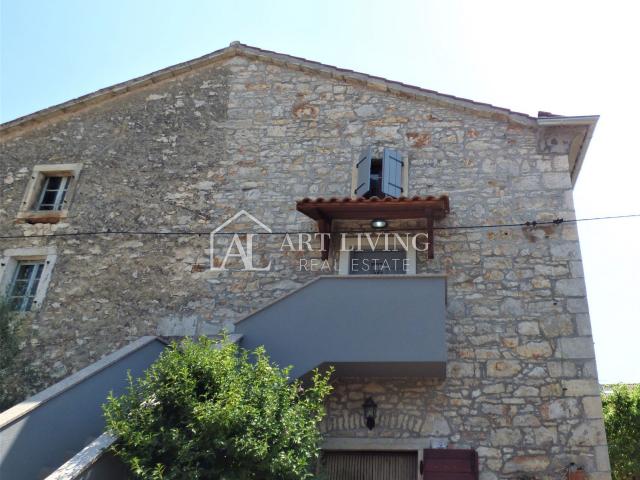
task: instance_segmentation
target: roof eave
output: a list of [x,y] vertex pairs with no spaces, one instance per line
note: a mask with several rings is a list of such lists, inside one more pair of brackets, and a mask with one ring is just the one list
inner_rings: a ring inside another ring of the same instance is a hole
[[372,89],[394,93],[417,98],[426,98],[436,101],[480,112],[503,115],[513,121],[531,126],[535,126],[537,118],[524,113],[493,105],[435,91],[373,75],[363,73],[317,62],[302,58],[262,49],[242,44],[236,44],[240,52],[247,57],[298,69],[304,71],[310,71],[322,73],[339,80],[349,80],[363,84]]
[[175,77],[194,69],[199,68],[211,62],[235,56],[235,47],[227,47],[197,58],[161,69],[154,72],[106,87],[70,100],[46,108],[0,124],[0,134],[7,134],[25,127],[42,123],[60,114],[71,113],[91,105],[128,92]]
[[577,116],[555,117],[550,117],[538,118],[537,122],[539,126],[544,127],[580,126],[586,126],[587,130],[574,164],[570,173],[572,184],[574,188],[583,164],[591,140],[596,126],[599,119],[599,115],[591,115],[589,116]]

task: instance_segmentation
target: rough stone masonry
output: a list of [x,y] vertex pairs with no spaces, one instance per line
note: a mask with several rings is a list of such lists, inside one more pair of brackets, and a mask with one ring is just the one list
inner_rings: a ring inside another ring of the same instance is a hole
[[[327,73],[327,68],[309,62],[304,69],[280,55],[252,55],[250,49],[235,45],[217,60],[202,64],[37,122],[0,131],[0,235],[18,237],[0,240],[0,250],[53,245],[57,258],[44,303],[24,317],[29,329],[25,354],[52,383],[141,336],[212,334],[244,315],[297,288],[321,273],[298,270],[299,252],[279,252],[279,240],[266,251],[274,265],[270,272],[208,271],[208,236],[188,233],[210,231],[243,208],[277,231],[315,231],[315,223],[295,210],[295,202],[305,197],[350,197],[354,159],[365,145],[397,147],[409,161],[409,195],[450,195],[452,212],[439,226],[516,223],[535,219],[574,218],[570,158],[575,131],[559,128],[545,132],[533,123],[515,121],[510,114],[433,96],[410,95],[392,91],[362,77]],[[423,442],[425,448],[436,438],[459,448],[475,448],[479,451],[481,478],[555,478],[570,461],[583,466],[592,480],[610,479],[609,466],[576,225],[567,223],[549,227],[437,230],[434,260],[418,255],[417,272],[445,272],[448,277],[447,343],[449,357],[446,380],[372,379],[340,380],[327,404],[328,416],[322,427],[329,439],[381,439]],[[16,216],[34,165],[82,163],[68,217],[56,223],[18,222]],[[373,433],[362,424],[361,405],[364,393],[374,393],[381,417]],[[112,234],[108,232],[164,231],[173,235]],[[55,236],[75,232],[95,232],[80,236]]]

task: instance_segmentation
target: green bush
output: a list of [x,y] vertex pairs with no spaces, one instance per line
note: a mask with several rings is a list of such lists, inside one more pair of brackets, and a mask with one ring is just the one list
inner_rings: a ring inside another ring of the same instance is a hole
[[628,480],[640,477],[640,385],[631,386],[623,385],[615,385],[611,393],[602,395],[604,418],[612,470],[612,476],[614,480]]
[[310,387],[304,389],[299,381],[290,382],[287,369],[281,369],[271,363],[262,347],[251,353],[225,341],[215,343],[202,337],[197,343],[188,340],[169,346],[142,378],[134,383],[130,377],[128,393],[118,398],[110,396],[104,409],[108,430],[120,439],[113,448],[138,477],[160,479],[222,479],[231,480],[260,479],[298,480],[311,477],[319,452],[320,434],[317,426],[324,415],[324,399],[330,393],[329,376],[314,372]]

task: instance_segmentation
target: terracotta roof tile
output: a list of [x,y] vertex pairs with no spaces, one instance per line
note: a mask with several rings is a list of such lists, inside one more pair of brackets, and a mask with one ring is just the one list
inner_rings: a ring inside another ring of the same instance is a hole
[[319,197],[314,199],[306,197],[298,201],[297,204],[312,203],[364,203],[387,202],[391,202],[396,203],[401,202],[424,201],[443,200],[448,203],[448,195],[441,195],[439,196],[420,196],[406,197],[402,196],[397,198],[389,197],[380,198],[376,196],[367,198],[361,197],[328,197],[330,198]]

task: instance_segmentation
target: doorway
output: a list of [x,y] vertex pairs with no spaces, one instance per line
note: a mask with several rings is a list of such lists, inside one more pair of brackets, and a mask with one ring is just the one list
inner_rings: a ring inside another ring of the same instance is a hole
[[359,251],[354,251],[350,252],[349,275],[370,275],[407,274],[407,251],[364,250]]

